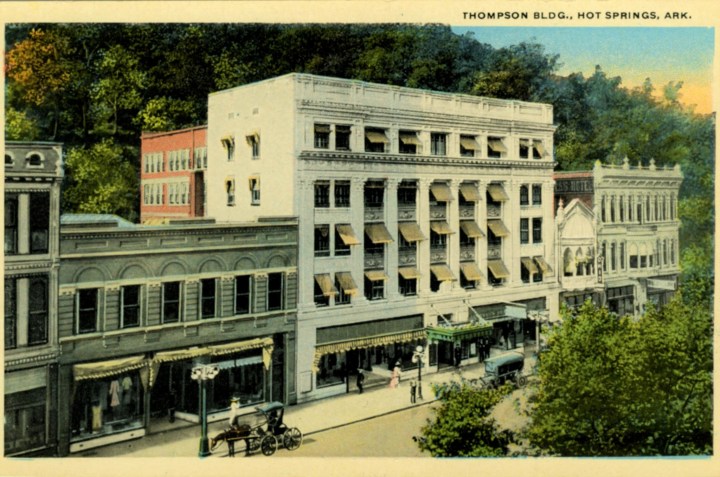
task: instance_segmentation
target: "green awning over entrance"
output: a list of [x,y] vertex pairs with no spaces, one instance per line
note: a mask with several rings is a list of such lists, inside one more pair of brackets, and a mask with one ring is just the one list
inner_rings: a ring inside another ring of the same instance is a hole
[[469,340],[485,336],[490,336],[494,326],[490,323],[481,324],[477,323],[459,323],[452,326],[443,326],[427,327],[426,330],[429,342],[445,341],[459,344],[462,340]]

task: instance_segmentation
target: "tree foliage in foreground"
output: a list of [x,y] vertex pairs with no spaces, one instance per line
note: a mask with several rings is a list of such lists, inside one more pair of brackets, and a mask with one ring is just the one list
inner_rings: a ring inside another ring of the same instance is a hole
[[418,439],[418,445],[421,450],[429,452],[433,457],[498,457],[507,455],[509,446],[513,441],[513,435],[507,430],[500,430],[494,419],[490,417],[493,407],[499,402],[513,389],[509,384],[497,389],[478,389],[463,383],[464,384],[441,388],[439,395],[442,404],[435,412],[434,421],[429,420],[421,430],[422,439]]
[[709,454],[712,449],[712,318],[709,308],[684,303],[679,295],[659,311],[651,307],[638,321],[628,317],[619,318],[602,308],[597,308],[588,300],[573,317],[566,309],[563,324],[549,339],[550,349],[541,358],[539,387],[531,413],[532,419],[528,434],[531,444],[546,454],[568,456],[628,456]]

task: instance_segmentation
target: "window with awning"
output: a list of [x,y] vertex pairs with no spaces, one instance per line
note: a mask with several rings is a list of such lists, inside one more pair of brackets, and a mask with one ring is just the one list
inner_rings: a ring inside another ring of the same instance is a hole
[[460,226],[464,233],[470,238],[475,238],[473,239],[484,237],[485,234],[483,232],[480,228],[475,221],[469,220],[465,220],[460,222]]
[[540,269],[541,271],[542,269],[543,274],[547,274],[552,273],[552,269],[545,259],[541,256],[535,256],[534,259]]
[[489,219],[487,222],[488,229],[497,237],[505,237],[509,236],[510,232],[504,224],[501,219]]
[[477,281],[482,280],[483,276],[477,264],[473,262],[467,263],[461,263],[460,265],[462,274],[464,275],[467,280],[472,281]]
[[370,271],[365,271],[365,277],[369,280],[373,282],[378,281],[385,281],[389,278],[385,273],[383,270],[368,270]]
[[333,281],[330,274],[315,274],[315,280],[318,285],[322,291],[324,297],[336,296],[338,292],[334,285]]
[[403,278],[407,280],[416,279],[422,277],[418,269],[414,267],[398,267],[398,272]]
[[500,202],[509,200],[509,197],[501,184],[494,183],[487,186],[487,191],[490,195],[494,202],[495,201]]
[[147,366],[147,361],[143,355],[134,356],[98,362],[77,364],[73,365],[73,375],[75,381],[94,379],[99,379],[124,373]]
[[511,275],[501,260],[488,260],[488,268],[492,274],[496,279],[502,279],[507,278]]
[[393,239],[389,232],[383,223],[378,223],[374,224],[370,224],[365,226],[365,232],[371,240],[373,244],[382,244],[389,243],[393,242]]
[[421,241],[426,239],[422,233],[419,224],[412,222],[398,223],[399,231],[403,238],[408,242],[414,242]]
[[436,201],[443,202],[449,202],[453,200],[452,195],[450,189],[448,185],[443,183],[435,183],[430,186],[430,190]]
[[539,140],[534,140],[533,143],[534,148],[537,153],[538,153],[540,157],[544,157],[546,153],[546,151],[543,144],[543,141]]
[[360,242],[351,226],[352,225],[344,224],[342,225],[337,225],[336,230],[345,245],[356,245],[360,244]]
[[358,288],[350,272],[339,272],[335,274],[335,275],[338,282],[342,290],[345,295],[356,295],[358,292]]
[[400,140],[403,144],[408,145],[420,146],[422,144],[418,137],[417,138],[417,133],[413,132],[400,132],[399,137]]
[[521,261],[521,262],[523,266],[529,273],[534,274],[538,272],[538,268],[537,267],[531,258],[523,257],[522,256]]
[[456,279],[453,274],[448,265],[444,264],[437,265],[433,265],[430,267],[432,273],[438,281],[455,281]]
[[384,132],[380,130],[365,130],[365,136],[368,141],[374,144],[389,144],[390,141]]
[[480,149],[480,145],[473,136],[464,136],[464,135],[460,137],[460,143],[462,147],[468,150],[476,151]]
[[444,221],[434,221],[430,223],[431,230],[437,234],[442,235],[447,235],[455,233],[450,227],[448,223]]
[[493,152],[501,154],[507,153],[507,149],[502,139],[500,138],[488,138],[488,146]]
[[481,200],[481,198],[477,188],[475,184],[468,183],[464,183],[460,185],[460,191],[463,197],[467,201],[472,202],[476,202]]

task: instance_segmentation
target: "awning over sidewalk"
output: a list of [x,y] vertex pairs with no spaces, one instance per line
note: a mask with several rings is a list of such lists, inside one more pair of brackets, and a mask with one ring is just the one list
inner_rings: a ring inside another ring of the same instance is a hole
[[77,364],[73,365],[73,370],[74,380],[78,381],[94,379],[99,379],[117,375],[141,368],[147,366],[147,361],[144,355],[138,355],[129,357],[97,362]]
[[493,326],[491,323],[457,323],[450,326],[442,326],[428,327],[427,332],[428,342],[434,342],[441,341],[452,342],[458,344],[463,340],[469,340],[478,338],[484,336],[489,336],[492,334]]
[[414,330],[412,331],[366,337],[341,342],[329,343],[316,346],[312,367],[314,373],[319,371],[319,363],[323,355],[344,352],[355,349],[361,349],[392,344],[409,342],[425,338],[425,330]]

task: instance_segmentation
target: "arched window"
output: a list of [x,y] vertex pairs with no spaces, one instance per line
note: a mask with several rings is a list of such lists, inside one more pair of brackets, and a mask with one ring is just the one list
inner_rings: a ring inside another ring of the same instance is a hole
[[610,198],[610,222],[612,223],[616,222],[615,209],[615,198],[614,196]]
[[563,257],[564,275],[570,277],[568,276],[573,276],[575,269],[573,254],[570,248],[566,248]]
[[583,255],[582,249],[578,248],[575,254],[576,274],[578,276],[583,276],[585,271],[584,269],[586,257]]
[[521,206],[526,205],[524,206],[529,205],[529,197],[528,186],[526,185],[521,185],[520,188],[520,204]]
[[30,153],[26,158],[26,165],[30,167],[41,167],[43,164],[43,157],[38,153]]

